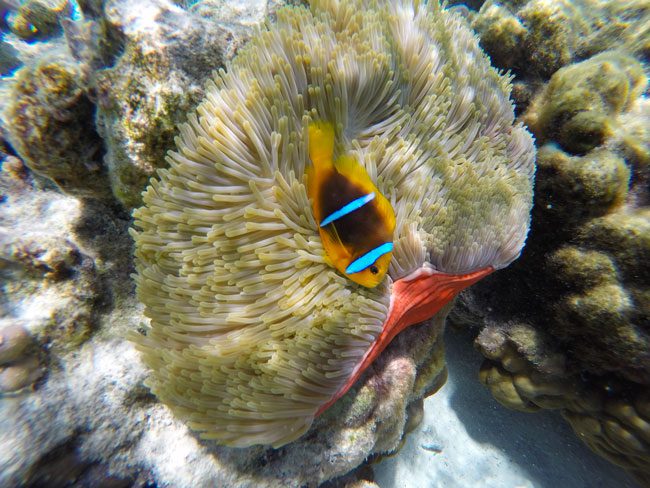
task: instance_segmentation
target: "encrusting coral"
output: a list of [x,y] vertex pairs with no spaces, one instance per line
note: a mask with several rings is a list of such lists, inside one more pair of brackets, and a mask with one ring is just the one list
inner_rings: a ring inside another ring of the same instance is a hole
[[[628,470],[640,483],[649,484],[650,437],[647,393],[650,383],[650,304],[649,296],[650,230],[649,194],[650,131],[647,65],[635,57],[640,44],[616,41],[598,48],[599,54],[557,70],[535,95],[522,116],[539,141],[532,230],[524,257],[512,268],[469,293],[464,302],[465,312],[454,316],[461,322],[483,323],[484,327],[475,343],[486,359],[479,376],[498,401],[517,410],[559,409],[582,440],[596,452]],[[631,10],[625,33],[628,40],[640,40],[635,34],[648,28],[648,6],[643,10]],[[603,38],[612,27],[604,24],[601,32],[594,27],[593,39]],[[616,8],[613,2],[601,2],[608,8]]]
[[616,48],[641,57],[650,52],[650,8],[647,1],[643,0],[486,0],[473,18],[472,26],[481,36],[481,45],[489,54],[497,66],[506,69],[511,69],[525,77],[547,79],[558,69],[578,60],[583,60],[603,51]]
[[68,54],[53,51],[48,57],[25,66],[18,70],[9,84],[8,102],[4,119],[9,140],[14,148],[32,170],[51,179],[64,191],[74,195],[107,199],[111,194],[105,169],[102,162],[102,144],[94,127],[86,121],[93,117],[94,109],[86,89],[86,74],[81,66]]
[[[159,170],[143,197],[145,205],[134,212],[138,295],[152,324],[145,335],[132,334],[151,373],[148,383],[155,395],[204,437],[232,446],[259,444],[282,445],[303,435],[316,415],[336,400],[361,373],[360,365],[377,354],[402,327],[431,317],[461,289],[493,270],[505,267],[518,256],[526,236],[531,205],[534,150],[531,135],[514,120],[509,80],[494,70],[460,17],[442,9],[437,2],[314,2],[309,10],[298,6],[277,10],[277,22],[258,33],[228,67],[207,84],[205,100],[180,128],[176,151],[168,154],[169,169]],[[376,289],[361,288],[337,273],[326,261],[305,188],[308,124],[315,120],[331,121],[336,127],[336,153],[354,155],[395,209],[394,253],[387,277]]]

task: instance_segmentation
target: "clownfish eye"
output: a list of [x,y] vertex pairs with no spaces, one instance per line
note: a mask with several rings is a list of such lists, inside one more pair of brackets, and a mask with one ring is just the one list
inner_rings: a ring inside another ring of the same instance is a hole
[[373,266],[370,266],[370,270],[372,274],[378,274],[379,270],[378,269],[375,265],[371,265]]

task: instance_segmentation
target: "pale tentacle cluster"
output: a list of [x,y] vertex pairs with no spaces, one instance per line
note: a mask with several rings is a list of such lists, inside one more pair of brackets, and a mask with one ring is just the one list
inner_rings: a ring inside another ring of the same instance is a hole
[[[135,341],[152,373],[149,382],[152,391],[204,437],[232,446],[263,444],[281,445],[299,437],[311,424],[315,412],[343,384],[378,335],[388,311],[392,283],[426,263],[446,272],[465,272],[488,266],[503,267],[517,257],[527,233],[531,203],[534,152],[531,135],[514,122],[509,80],[492,69],[474,37],[459,18],[442,9],[435,0],[418,7],[409,2],[312,1],[312,9],[286,8],[278,11],[277,22],[258,32],[230,65],[207,85],[205,99],[180,129],[176,151],[168,154],[169,169],[160,171],[144,194],[145,205],[134,213],[138,293],[152,327]],[[307,124],[317,118],[337,123],[337,153],[350,152],[357,156],[379,188],[391,201],[396,212],[395,251],[387,279],[376,289],[361,288],[337,273],[326,261],[304,184]]]

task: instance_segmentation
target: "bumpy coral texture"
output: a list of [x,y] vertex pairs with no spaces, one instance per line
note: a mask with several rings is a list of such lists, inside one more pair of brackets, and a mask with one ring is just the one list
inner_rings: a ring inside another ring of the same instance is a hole
[[[573,353],[594,372],[615,372],[635,382],[650,383],[650,325],[647,319],[648,262],[649,242],[647,163],[626,149],[627,141],[638,139],[636,125],[647,125],[649,113],[648,100],[643,95],[648,81],[639,62],[617,51],[609,51],[558,71],[532,104],[525,118],[542,141],[558,141],[565,151],[552,144],[543,145],[538,154],[540,206],[536,214],[553,226],[562,226],[563,230],[555,231],[559,238],[566,231],[571,237],[570,245],[559,246],[547,255],[549,270],[556,278],[557,302],[554,306],[552,332],[571,346]],[[642,144],[648,146],[647,134],[641,134]]]
[[566,67],[556,73],[531,106],[526,117],[526,121],[535,134],[539,145],[554,139],[568,152],[574,154],[583,154],[603,144],[606,139],[610,138],[619,124],[617,117],[620,113],[629,111],[634,103],[645,90],[647,82],[642,65],[624,52],[613,50],[594,56],[587,61]]
[[499,67],[512,69],[523,76],[531,78],[538,76],[547,79],[558,69],[576,60],[588,58],[607,49],[618,48],[640,56],[647,55],[650,50],[650,6],[646,0],[487,0],[473,20],[472,27],[481,35],[481,44]]
[[[315,413],[344,383],[378,335],[390,305],[391,283],[426,264],[449,273],[467,272],[488,266],[504,267],[518,256],[527,232],[531,203],[534,150],[531,136],[514,120],[509,81],[492,69],[474,37],[461,20],[433,2],[418,8],[407,2],[324,2],[312,2],[311,9],[289,8],[278,11],[277,22],[255,36],[226,70],[208,83],[205,99],[180,129],[176,151],[168,154],[169,169],[160,170],[144,195],[145,206],[135,212],[138,294],[152,323],[145,335],[134,337],[151,374],[148,384],[154,393],[204,437],[232,446],[267,444],[279,446],[299,437],[310,427]],[[395,251],[387,279],[376,289],[359,288],[327,265],[304,185],[307,123],[318,118],[335,122],[340,152],[353,153],[393,205],[396,214]]]
[[526,252],[515,268],[474,291],[477,302],[469,308],[483,309],[483,322],[489,324],[477,337],[477,343],[486,358],[480,378],[503,405],[528,412],[544,408],[560,409],[581,439],[598,453],[626,469],[646,486],[650,481],[650,419],[647,394],[650,382],[650,210],[649,174],[650,163],[650,101],[647,97],[648,80],[642,63],[619,49],[600,53],[584,61],[559,69],[533,100],[523,117],[541,144],[537,159],[536,204],[533,214],[532,232]]
[[110,187],[102,160],[102,149],[101,142],[92,124],[87,123],[92,118],[94,109],[86,91],[86,74],[81,66],[67,54],[51,52],[47,58],[21,68],[13,78],[6,95],[8,102],[7,110],[4,116],[10,142],[29,167],[37,173],[52,179],[64,192],[85,197],[110,198]]
[[533,97],[540,82],[548,80],[558,69],[608,50],[616,49],[646,60],[650,53],[650,4],[644,0],[486,0],[478,13],[470,14],[473,28],[479,34],[481,46],[486,50],[495,66],[512,71],[516,76],[514,83],[513,94],[518,110],[522,112]]
[[645,487],[650,480],[647,467],[650,448],[650,399],[647,388],[619,380],[614,377],[593,376],[583,371],[582,377],[574,372],[566,356],[547,335],[526,324],[515,324],[504,329],[497,327],[488,327],[483,330],[476,341],[480,351],[488,358],[481,367],[480,378],[498,401],[509,408],[532,413],[541,409],[559,409],[581,440],[598,454],[625,468]]

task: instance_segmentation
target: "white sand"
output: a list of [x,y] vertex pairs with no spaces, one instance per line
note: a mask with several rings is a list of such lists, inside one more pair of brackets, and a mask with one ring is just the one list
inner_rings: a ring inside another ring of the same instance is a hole
[[[480,384],[477,377],[482,358],[472,347],[470,337],[450,329],[446,334],[447,354],[449,377],[447,384],[436,394],[425,401],[425,416],[421,425],[411,433],[400,453],[374,466],[377,484],[382,488],[466,488],[470,487],[503,488],[557,488],[631,488],[637,486],[625,472],[596,455],[578,440],[569,426],[556,411],[528,414],[508,410],[495,401],[486,388]],[[423,448],[440,449],[439,453]]]

